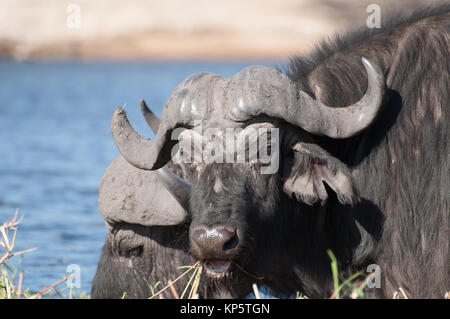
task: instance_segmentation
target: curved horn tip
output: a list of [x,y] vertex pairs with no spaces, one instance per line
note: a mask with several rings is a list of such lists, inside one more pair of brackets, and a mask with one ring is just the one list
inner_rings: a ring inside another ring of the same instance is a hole
[[119,119],[119,117],[124,116],[126,116],[126,112],[124,111],[122,107],[117,107],[119,108],[116,108],[113,114],[112,125],[113,127],[115,123],[116,124]]
[[114,115],[123,113],[126,113],[125,110],[124,106],[121,106],[117,107],[114,113]]
[[362,62],[366,65],[371,66],[371,61],[366,58],[367,57],[362,56],[361,59]]
[[385,93],[386,87],[386,81],[384,73],[379,65],[364,57],[361,57],[361,60],[366,71],[368,78],[368,90],[370,90],[373,85],[378,91],[380,99],[378,103],[378,108],[380,108],[383,97]]
[[153,112],[147,105],[144,99],[140,99],[140,106],[141,112],[145,119],[147,123],[150,127],[154,134],[157,134],[161,121]]
[[377,64],[363,56],[362,58],[361,56],[361,60],[363,64],[367,71],[369,71],[369,70],[379,75],[382,75],[382,73],[381,69]]
[[141,112],[145,117],[146,115],[147,114],[153,114],[153,112],[148,106],[144,99],[141,98],[140,101],[140,106]]
[[113,116],[112,127],[116,126],[119,122],[120,121],[128,121],[126,113],[127,112],[123,109],[125,108],[121,106],[115,109]]
[[114,141],[118,149],[124,158],[132,165],[140,169],[149,170],[155,170],[166,164],[158,161],[158,153],[153,142],[140,136],[133,128],[126,115],[125,111],[120,107],[114,112],[111,129]]
[[148,109],[148,107],[144,99],[142,98],[139,100],[141,108],[143,108]]

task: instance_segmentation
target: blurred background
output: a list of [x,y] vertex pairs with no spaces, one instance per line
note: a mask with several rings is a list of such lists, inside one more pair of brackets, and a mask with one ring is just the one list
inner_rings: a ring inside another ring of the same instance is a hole
[[384,1],[364,0],[193,0],[129,0],[125,1],[115,0],[2,0],[0,6],[0,55],[17,59],[44,59],[125,60],[133,59],[146,60],[201,60],[284,59],[290,55],[308,50],[317,40],[353,25],[363,25],[373,10],[367,10],[370,3],[380,6],[381,15],[394,11],[408,12],[420,6],[440,1],[418,0],[388,0]]
[[381,27],[383,16],[392,11],[410,12],[420,6],[441,1],[398,0],[394,1],[338,0],[162,0],[158,1],[130,0],[0,0],[0,224],[12,218],[16,208],[23,217],[16,241],[17,250],[38,247],[37,251],[27,254],[14,265],[24,272],[23,286],[34,291],[42,290],[63,278],[69,265],[76,264],[81,268],[81,285],[77,290],[89,293],[107,231],[97,208],[98,186],[108,165],[119,155],[109,130],[112,114],[117,106],[125,105],[130,119],[137,131],[149,138],[154,137],[139,113],[139,99],[144,98],[157,115],[161,115],[163,106],[178,83],[191,74],[203,71],[213,72],[228,78],[249,65],[283,66],[292,55],[307,53],[320,40],[354,26],[366,26],[367,18],[375,12],[367,9],[371,3],[380,7]]

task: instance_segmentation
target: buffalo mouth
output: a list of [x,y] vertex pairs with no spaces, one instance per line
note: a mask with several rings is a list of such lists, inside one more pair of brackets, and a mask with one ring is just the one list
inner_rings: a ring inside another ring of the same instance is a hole
[[229,275],[230,273],[231,266],[232,262],[231,260],[223,259],[209,259],[203,261],[203,266],[208,276],[215,279],[220,279],[225,277]]

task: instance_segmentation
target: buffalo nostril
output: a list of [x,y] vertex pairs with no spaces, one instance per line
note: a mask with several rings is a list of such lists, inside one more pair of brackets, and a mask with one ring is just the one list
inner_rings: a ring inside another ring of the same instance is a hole
[[224,251],[233,249],[234,248],[238,245],[239,241],[239,239],[236,233],[237,232],[234,232],[229,240],[224,243],[223,248]]
[[197,245],[203,255],[220,255],[225,252],[233,249],[237,247],[239,243],[239,239],[235,231],[231,231],[223,228],[219,228],[207,229],[201,228],[193,231],[191,235],[193,240]]

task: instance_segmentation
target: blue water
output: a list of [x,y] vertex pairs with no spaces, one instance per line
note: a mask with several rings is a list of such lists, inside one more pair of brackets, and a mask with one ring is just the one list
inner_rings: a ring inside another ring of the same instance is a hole
[[126,111],[136,130],[146,137],[153,138],[154,134],[148,128],[139,111],[139,99],[144,98],[157,115],[161,115],[162,109],[174,88],[187,76],[200,71],[214,72],[227,78],[249,65],[256,64],[275,65],[271,63],[84,63],[77,62],[44,63],[0,61],[0,223],[11,219],[17,207],[23,218],[17,237],[16,251],[37,247],[36,251],[25,255],[19,266],[17,257],[12,263],[25,271],[23,287],[39,291],[55,283],[68,274],[66,270],[69,264],[79,265],[81,272],[81,286],[78,291],[89,293],[100,255],[107,233],[104,222],[97,209],[98,186],[107,167],[119,154],[115,146],[109,129],[113,112],[116,107],[126,104]]

